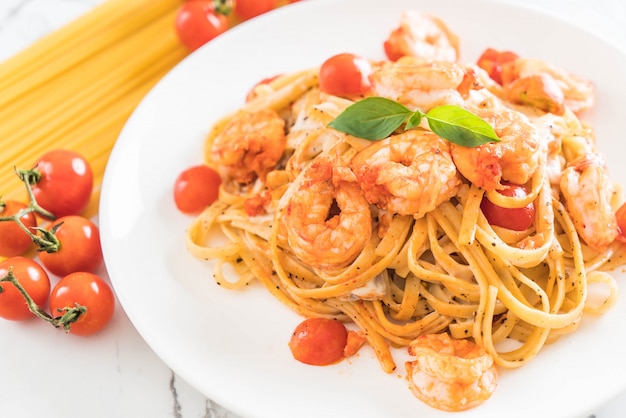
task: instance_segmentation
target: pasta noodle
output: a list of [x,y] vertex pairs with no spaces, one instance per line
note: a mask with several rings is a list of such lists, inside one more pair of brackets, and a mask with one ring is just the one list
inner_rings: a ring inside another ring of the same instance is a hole
[[[185,57],[188,52],[178,41],[173,22],[181,0],[136,1],[108,0],[91,11],[0,64],[0,134],[3,138],[5,149],[0,160],[3,167],[28,168],[46,150],[53,148],[67,148],[79,152],[91,163],[94,174],[94,197],[85,214],[91,216],[97,213],[99,188],[110,151],[127,119],[137,105],[162,76]],[[23,199],[24,189],[12,170],[4,170],[0,175],[4,199]]]
[[[482,67],[406,56],[395,61],[371,62],[370,85],[359,94],[332,94],[322,88],[319,67],[285,75],[255,88],[246,105],[216,121],[207,136],[204,150],[205,162],[223,176],[218,200],[196,218],[186,232],[186,247],[197,259],[214,261],[213,276],[219,286],[239,291],[256,279],[279,301],[302,316],[332,318],[350,323],[365,336],[386,373],[396,370],[392,348],[405,347],[417,352],[423,336],[445,333],[457,340],[471,339],[501,367],[517,368],[534,359],[544,346],[577,329],[585,314],[604,314],[614,306],[620,292],[609,271],[624,263],[624,246],[618,237],[615,213],[621,202],[620,187],[610,182],[602,154],[597,150],[592,130],[580,118],[581,106],[566,107],[554,113],[542,108],[548,93],[533,89],[520,100],[512,83],[537,83],[534,74],[497,85]],[[473,147],[443,142],[425,122],[404,131],[401,127],[375,143],[329,127],[349,107],[365,95],[382,95],[407,106],[451,104],[469,109],[491,124],[501,140]],[[533,62],[532,69],[562,81],[570,76],[541,62]],[[432,86],[440,75],[457,78],[434,93]],[[594,301],[590,295],[590,287],[600,286],[606,292]],[[578,81],[583,103],[591,103],[584,82]],[[511,66],[530,65],[526,58],[511,60]],[[502,209],[510,220],[500,221],[493,211]],[[424,74],[429,86],[422,87],[417,74]],[[463,401],[456,405],[441,408],[464,409]],[[496,378],[490,368],[485,378]]]

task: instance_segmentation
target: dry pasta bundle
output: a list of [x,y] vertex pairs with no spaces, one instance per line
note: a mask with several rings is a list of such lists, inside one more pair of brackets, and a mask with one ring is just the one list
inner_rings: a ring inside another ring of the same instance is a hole
[[[182,0],[108,0],[91,11],[0,64],[0,133],[5,149],[0,158],[0,166],[27,168],[45,151],[52,148],[66,148],[80,153],[91,163],[94,171],[94,195],[98,194],[108,156],[124,124],[137,105],[158,80],[189,53],[179,42],[173,22]],[[23,187],[10,168],[0,172],[0,182],[4,199],[23,199]],[[88,216],[96,213],[98,199],[93,199],[87,211]]]

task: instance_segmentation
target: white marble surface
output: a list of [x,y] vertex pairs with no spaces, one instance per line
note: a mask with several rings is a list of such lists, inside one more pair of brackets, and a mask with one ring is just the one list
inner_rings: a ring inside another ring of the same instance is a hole
[[[119,305],[112,323],[103,333],[94,337],[82,338],[64,335],[43,322],[15,323],[0,320],[0,417],[21,418],[39,417],[60,418],[88,417],[93,418],[115,417],[188,418],[193,417],[232,418],[236,416],[206,398],[173,373],[145,343],[127,318]],[[88,11],[104,0],[0,0],[0,62],[16,53],[49,32]],[[626,50],[626,3],[620,0],[509,0],[552,12],[584,26]],[[622,418],[626,409],[626,394],[601,407],[593,414],[597,418]]]

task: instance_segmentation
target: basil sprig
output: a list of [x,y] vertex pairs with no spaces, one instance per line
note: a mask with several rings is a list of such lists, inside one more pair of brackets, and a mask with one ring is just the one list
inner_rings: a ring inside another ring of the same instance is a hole
[[473,147],[486,143],[500,140],[491,125],[476,115],[461,107],[454,105],[446,105],[433,108],[426,113],[411,110],[405,106],[393,100],[381,97],[368,97],[349,106],[327,126],[340,131],[361,138],[372,140],[380,140],[389,136],[406,121],[405,130],[417,127],[425,117],[431,130],[440,137],[459,145]]

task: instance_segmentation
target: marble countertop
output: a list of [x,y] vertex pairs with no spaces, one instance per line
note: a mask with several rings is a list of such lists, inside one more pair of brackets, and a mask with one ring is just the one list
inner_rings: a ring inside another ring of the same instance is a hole
[[[0,417],[22,418],[37,417],[61,418],[66,417],[114,417],[189,418],[193,417],[232,418],[236,416],[205,397],[171,371],[143,340],[119,306],[111,324],[102,334],[87,338],[69,338],[41,321],[31,321],[27,323],[0,322]],[[1,0],[0,5],[0,61],[16,53],[41,37],[100,4],[104,0]],[[626,50],[626,4],[620,0],[515,0],[510,0],[553,13],[559,13],[567,19],[586,26],[601,36]],[[596,418],[621,418],[626,407],[626,394],[593,411]]]

